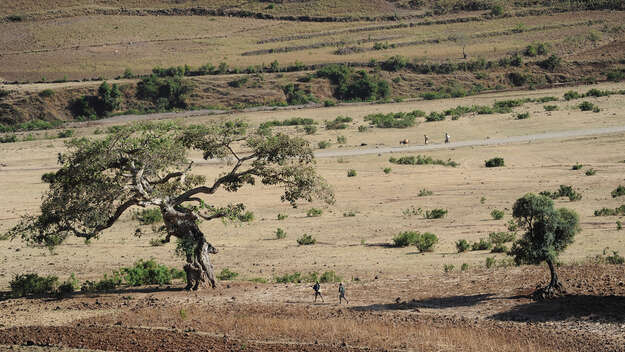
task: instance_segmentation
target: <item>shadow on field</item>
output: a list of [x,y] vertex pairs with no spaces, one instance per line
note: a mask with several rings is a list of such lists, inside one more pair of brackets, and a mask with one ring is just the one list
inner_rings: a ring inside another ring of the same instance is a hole
[[[86,297],[96,297],[104,295],[144,293],[171,292],[185,291],[184,287],[172,287],[168,286],[164,287],[152,286],[145,286],[143,287],[135,287],[121,288],[113,290],[92,292],[85,292],[77,291],[59,298],[58,296],[49,294],[41,295],[29,295],[16,298],[35,299],[40,299],[50,301]],[[10,291],[0,292],[0,302],[15,298]]]
[[625,297],[621,296],[570,295],[548,300],[536,301],[516,306],[508,311],[496,314],[490,317],[496,320],[505,321],[531,321],[535,322],[556,321],[560,321],[570,319],[576,319],[590,321],[613,322],[625,322]]
[[420,308],[429,308],[438,309],[458,307],[464,307],[476,305],[482,302],[490,300],[497,299],[494,294],[482,294],[465,296],[434,297],[421,300],[412,300],[408,302],[400,302],[385,304],[375,304],[367,306],[361,306],[350,308],[356,311],[368,311],[391,310],[412,310]]

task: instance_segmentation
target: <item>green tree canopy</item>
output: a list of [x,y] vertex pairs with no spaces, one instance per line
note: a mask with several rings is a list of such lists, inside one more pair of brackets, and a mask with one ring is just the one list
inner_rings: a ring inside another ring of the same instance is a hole
[[[295,205],[298,200],[311,201],[316,198],[332,204],[333,194],[326,182],[316,173],[313,153],[307,142],[303,139],[269,131],[249,131],[245,123],[239,121],[186,126],[170,122],[131,124],[101,139],[78,138],[66,143],[67,151],[58,155],[60,169],[54,173],[44,175],[43,180],[49,183],[49,190],[44,194],[39,215],[25,215],[21,222],[8,232],[11,237],[19,236],[31,243],[52,247],[62,243],[69,235],[87,239],[96,238],[119,219],[122,214],[132,207],[156,207],[162,212],[167,241],[173,236],[186,246],[188,284],[196,289],[200,282],[209,282],[214,288],[214,273],[207,255],[217,251],[205,239],[197,224],[200,219],[209,220],[221,218],[235,219],[246,207],[242,204],[212,205],[209,197],[221,189],[234,193],[245,185],[253,185],[258,181],[267,185],[280,185],[285,189],[281,199]],[[191,174],[193,163],[187,156],[190,150],[202,151],[204,159],[222,159],[231,162],[231,169],[210,182],[204,176]]]
[[516,264],[539,264],[546,261],[550,269],[551,280],[549,285],[535,293],[537,297],[548,297],[563,291],[555,270],[554,263],[561,252],[565,250],[567,246],[573,242],[575,234],[580,231],[578,215],[572,210],[564,208],[555,209],[553,201],[545,196],[530,193],[515,201],[513,208],[513,216],[516,220],[520,228],[525,230],[523,236],[513,244],[509,254],[514,257]]

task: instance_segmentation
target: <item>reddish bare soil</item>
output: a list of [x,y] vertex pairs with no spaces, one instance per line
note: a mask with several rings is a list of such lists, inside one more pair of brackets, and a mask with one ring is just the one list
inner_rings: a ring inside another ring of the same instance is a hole
[[[70,299],[6,299],[0,303],[4,329],[0,330],[0,345],[31,345],[121,351],[224,351],[243,350],[286,351],[293,350],[308,351],[414,349],[429,351],[625,351],[625,266],[582,265],[562,267],[558,269],[568,291],[565,297],[538,303],[527,298],[538,283],[545,284],[548,277],[544,267],[501,268],[494,270],[474,270],[462,273],[411,276],[403,280],[375,280],[347,283],[350,305],[338,305],[334,292],[337,284],[321,284],[326,303],[313,303],[310,288],[305,284],[258,284],[246,282],[223,282],[218,289],[189,293],[177,287],[128,289],[100,295],[77,294]],[[90,312],[91,318],[71,319],[80,312]],[[53,312],[58,318],[44,321]]]

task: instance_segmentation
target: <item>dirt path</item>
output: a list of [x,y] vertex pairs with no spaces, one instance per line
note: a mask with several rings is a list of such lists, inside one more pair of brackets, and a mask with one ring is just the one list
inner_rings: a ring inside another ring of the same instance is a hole
[[518,143],[552,139],[569,138],[618,133],[625,133],[625,126],[617,126],[613,127],[588,129],[551,132],[537,134],[514,136],[505,138],[463,141],[444,144],[419,145],[403,147],[389,147],[373,148],[354,150],[339,150],[316,152],[314,156],[319,158],[328,157],[353,156],[376,154],[423,151],[478,146],[496,145]]

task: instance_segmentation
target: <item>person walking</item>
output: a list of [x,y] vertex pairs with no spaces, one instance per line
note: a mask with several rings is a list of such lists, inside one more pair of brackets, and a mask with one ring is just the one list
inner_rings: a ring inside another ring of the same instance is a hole
[[341,304],[343,299],[345,300],[348,305],[349,303],[349,302],[345,296],[345,288],[342,282],[339,285],[338,292],[339,290],[339,304]]
[[324,304],[324,300],[323,297],[320,292],[320,285],[318,281],[312,286],[315,295],[314,300],[315,304],[317,300],[317,296],[319,296]]
[[450,136],[446,131],[445,134],[445,143],[450,143]]

